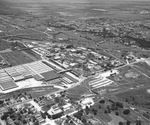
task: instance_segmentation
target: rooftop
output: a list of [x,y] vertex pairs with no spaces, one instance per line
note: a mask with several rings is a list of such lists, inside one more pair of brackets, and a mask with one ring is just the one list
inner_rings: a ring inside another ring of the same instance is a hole
[[13,88],[17,88],[18,86],[12,81],[6,81],[8,82],[0,83],[0,86],[3,91],[8,90]]
[[53,71],[48,71],[50,72],[46,72],[41,74],[44,78],[45,81],[49,81],[55,79],[60,78],[60,77],[57,73]]

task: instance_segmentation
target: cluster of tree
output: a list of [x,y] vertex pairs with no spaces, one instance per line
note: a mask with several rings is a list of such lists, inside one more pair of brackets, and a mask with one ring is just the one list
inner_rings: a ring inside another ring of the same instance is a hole
[[138,105],[138,101],[134,98],[136,97],[131,96],[129,98],[128,96],[125,100],[125,102],[126,102],[133,105],[137,106]]
[[[125,122],[119,122],[119,125],[126,125],[131,125],[131,122],[127,120],[125,123],[125,124],[123,123]],[[142,125],[142,124],[141,120],[136,120],[134,125]]]
[[[3,120],[7,122],[7,121],[8,118],[12,119],[15,125],[26,124],[28,123],[31,118],[32,120],[34,125],[39,125],[39,123],[35,116],[33,116],[33,113],[29,111],[28,111],[25,109],[21,110],[17,113],[15,109],[11,108],[10,107],[6,113],[5,111],[1,117],[1,120]],[[24,113],[27,113],[31,115],[30,117],[32,117],[27,120],[25,117],[27,116],[24,116]]]
[[82,119],[83,114],[83,110],[78,111],[80,112],[74,114],[74,116],[80,120]]
[[[105,110],[104,111],[105,114],[110,113],[113,111],[115,111],[115,115],[118,116],[120,115],[118,111],[116,111],[120,108],[124,110],[123,111],[122,113],[125,115],[129,115],[130,113],[130,109],[124,109],[124,106],[122,102],[115,102],[110,100],[111,104],[112,103],[111,105],[107,105]],[[84,123],[86,123],[86,119],[84,117],[85,113],[87,116],[90,112],[92,113],[96,116],[98,112],[98,109],[93,108],[95,107],[90,107],[86,106],[85,110],[81,110],[77,113],[73,115]],[[121,122],[120,120],[119,125],[131,125],[131,121],[126,120],[128,121],[124,122]],[[107,101],[103,99],[99,101],[100,106],[99,104],[98,107],[99,109],[103,108],[101,106],[101,104],[105,104],[106,102]],[[141,125],[141,120],[136,120],[135,123],[137,125]]]

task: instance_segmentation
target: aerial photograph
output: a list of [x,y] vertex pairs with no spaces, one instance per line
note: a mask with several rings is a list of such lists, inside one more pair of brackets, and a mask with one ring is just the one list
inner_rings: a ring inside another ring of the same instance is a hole
[[0,125],[150,125],[150,0],[0,0]]

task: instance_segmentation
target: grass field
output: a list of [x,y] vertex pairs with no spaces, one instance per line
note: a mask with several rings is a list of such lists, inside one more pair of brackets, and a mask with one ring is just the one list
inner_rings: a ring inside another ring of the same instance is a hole
[[116,95],[118,97],[122,100],[134,105],[141,107],[150,109],[150,93],[148,93],[148,91],[150,88],[150,87],[146,87],[148,88],[143,88],[131,90],[126,92],[120,93]]
[[86,94],[91,94],[91,93],[87,88],[82,86],[83,85],[79,85],[75,87],[68,90],[66,91],[69,93],[75,95],[79,95],[80,96]]
[[143,62],[139,62],[139,63],[134,64],[134,67],[138,69],[140,71],[144,73],[150,77],[150,67],[147,63]]
[[31,59],[31,58],[19,51],[12,51],[14,52],[3,53],[1,54],[4,59],[9,63],[10,63],[10,65],[14,66],[27,63],[34,61],[34,60]]
[[125,66],[127,67],[124,67],[120,69],[119,70],[119,74],[117,75],[112,76],[108,77],[110,79],[117,83],[119,87],[120,85],[120,87],[123,86],[127,86],[131,88],[134,87],[132,88],[139,86],[137,87],[141,86],[145,86],[150,84],[150,79],[136,71],[136,70],[129,66]]
[[11,48],[10,47],[10,43],[6,42],[2,40],[0,40],[0,51],[7,49]]
[[[118,58],[124,62],[126,62],[126,61],[123,57],[122,59],[122,54],[126,51],[119,50],[115,50],[110,48],[106,51],[109,53],[113,55]],[[134,61],[136,60],[131,60],[130,63]]]
[[[113,119],[108,115],[110,114],[104,113],[105,111],[106,105],[105,104],[101,104],[97,103],[93,106],[92,107],[91,109],[94,109],[98,111],[97,113],[98,114],[93,117],[96,117],[100,122],[102,120],[106,122],[109,122]],[[98,107],[101,106],[101,108]],[[91,112],[92,114],[92,111]]]
[[115,113],[112,113],[108,115],[113,119],[107,124],[110,125],[115,125],[119,124],[120,121],[125,122],[125,121],[122,117],[118,116],[115,115]]
[[44,40],[48,39],[48,36],[45,34],[37,30],[28,29],[25,29],[21,30],[11,31],[7,33],[6,31],[5,34],[2,35],[0,34],[2,38],[6,38],[11,36],[15,36],[11,39],[19,39],[17,38],[24,39],[29,39],[33,40],[31,39],[40,40]]
[[50,87],[44,87],[42,88],[35,88],[30,90],[32,91],[28,91],[31,93],[32,97],[36,97],[44,95],[50,94],[59,90],[58,88]]
[[26,93],[30,93],[34,99],[34,97],[37,97],[41,96],[55,92],[59,90],[58,88],[50,87],[44,87],[42,88],[29,88],[20,90],[6,94],[0,94],[0,99],[4,99],[13,97],[13,95],[18,95],[18,94],[26,92]]
[[3,59],[0,54],[0,63]]
[[23,51],[30,55],[38,59],[41,59],[41,56],[33,51],[31,50],[25,50]]

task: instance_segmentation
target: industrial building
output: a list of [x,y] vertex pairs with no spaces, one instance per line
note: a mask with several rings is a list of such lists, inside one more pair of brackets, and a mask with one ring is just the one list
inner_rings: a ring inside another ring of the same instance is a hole
[[[37,61],[35,62],[29,63],[17,66],[15,66],[3,69],[0,70],[0,88],[1,88],[0,92],[2,93],[6,93],[10,91],[15,91],[15,90],[24,88],[29,87],[27,88],[34,87],[38,87],[44,85],[53,85],[62,86],[75,83],[79,81],[76,79],[64,72],[65,73],[58,73],[54,68],[53,70],[52,65],[50,68],[50,63],[48,66],[46,62],[45,64],[44,61]],[[42,84],[45,83],[47,84]]]

